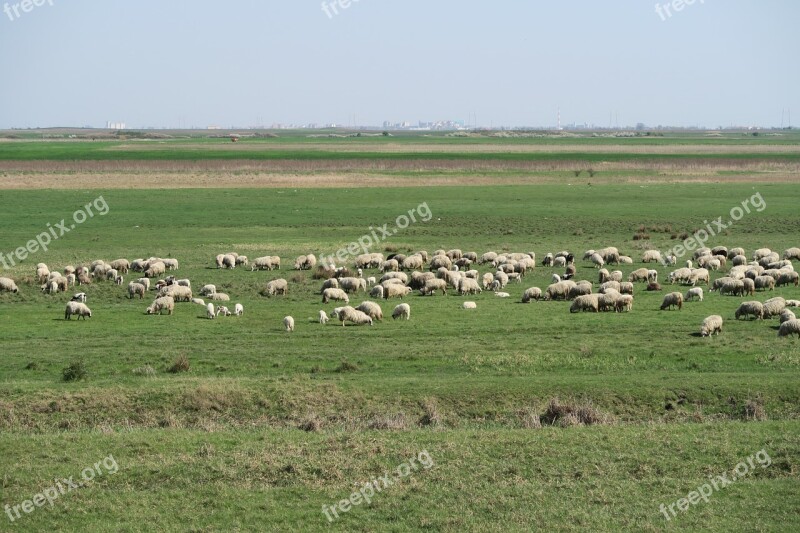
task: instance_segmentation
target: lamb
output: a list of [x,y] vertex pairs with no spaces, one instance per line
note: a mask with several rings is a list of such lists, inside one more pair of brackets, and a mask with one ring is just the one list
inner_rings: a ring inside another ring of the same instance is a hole
[[441,279],[433,279],[426,281],[425,285],[420,289],[420,295],[427,296],[434,295],[437,291],[441,291],[442,295],[446,295],[447,284],[445,280]]
[[471,309],[476,309],[477,307],[476,303],[471,301],[466,301],[462,303],[462,309],[468,310]]
[[322,303],[327,303],[332,300],[340,301],[344,301],[345,303],[349,303],[349,297],[342,289],[334,288],[324,289],[322,296]]
[[470,278],[462,278],[459,282],[458,290],[460,295],[473,294],[477,294],[483,292],[478,284],[477,280]]
[[318,317],[319,323],[324,325],[327,324],[327,323],[329,319],[327,315],[324,310],[320,310],[319,313]]
[[285,316],[283,320],[283,324],[286,332],[293,332],[295,327],[295,323],[293,317],[289,316]]
[[166,271],[166,265],[162,262],[158,261],[151,264],[149,264],[148,268],[145,272],[145,277],[150,278],[154,278],[163,275]]
[[510,296],[510,294],[506,292],[494,292],[495,296],[502,298],[509,298]]
[[628,282],[648,282],[649,269],[645,268],[641,268],[632,272],[628,277]]
[[206,304],[204,300],[199,298],[192,298],[191,303],[202,306],[206,307]]
[[797,334],[800,338],[800,320],[796,319],[794,320],[790,320],[781,324],[778,333],[778,337],[793,336],[791,335]]
[[735,319],[737,320],[741,317],[746,317],[752,316],[760,320],[764,318],[764,307],[762,303],[757,301],[742,302],[735,312]]
[[206,315],[208,319],[215,319],[216,315],[215,308],[213,303],[208,303],[206,307],[207,313],[207,315]]
[[633,302],[634,300],[632,295],[622,294],[616,299],[615,304],[615,311],[620,313],[624,311],[632,312]]
[[370,287],[376,284],[376,277],[367,277],[366,282],[368,287]]
[[234,307],[234,315],[238,317],[239,317],[243,316],[244,310],[243,305],[240,303],[236,303]]
[[660,251],[656,250],[648,250],[643,253],[642,260],[643,263],[658,262],[662,262],[662,257]]
[[340,309],[337,314],[339,319],[342,323],[343,328],[345,326],[345,322],[351,322],[356,325],[364,325],[368,324],[372,327],[373,321],[371,317],[365,313],[349,306],[347,306]]
[[224,293],[215,293],[209,296],[212,301],[230,301],[230,296]]
[[665,296],[660,308],[661,310],[670,309],[674,306],[681,310],[683,303],[683,294],[679,292],[672,292]]
[[288,292],[288,282],[282,278],[278,278],[267,283],[266,288],[262,293],[268,296],[282,295],[286,295]]
[[407,295],[412,291],[411,287],[394,284],[384,288],[384,298],[387,299],[394,297],[402,298]]
[[131,282],[128,286],[129,299],[133,299],[137,294],[142,300],[146,292],[145,286],[139,283]]
[[71,315],[77,315],[79,321],[82,317],[84,320],[92,317],[92,312],[85,303],[71,301],[67,303],[65,311],[65,320],[71,320]]
[[87,297],[86,293],[75,293],[71,299],[71,301],[77,302],[86,303],[87,299]]
[[792,247],[784,251],[783,255],[783,259],[788,260],[795,259],[800,260],[800,248]]
[[168,311],[168,315],[172,315],[174,308],[174,299],[169,296],[165,296],[156,299],[151,306],[146,309],[146,314],[150,315],[157,314],[161,315],[164,310]]
[[800,300],[786,300],[786,307],[800,307]]
[[720,315],[712,315],[705,318],[701,324],[700,333],[702,337],[710,336],[712,335],[722,333],[723,319]]
[[404,303],[396,306],[392,313],[392,319],[405,318],[406,320],[410,320],[410,315],[411,311],[410,304]]
[[364,301],[355,308],[360,311],[361,311],[369,316],[374,320],[382,321],[383,317],[382,309],[380,307],[377,303],[369,301]]
[[702,303],[704,296],[703,289],[699,287],[693,287],[686,292],[685,301],[692,301],[695,297]]
[[582,295],[577,297],[572,303],[570,309],[570,313],[573,313],[586,311],[599,312],[599,304],[598,295],[594,294],[587,295]]
[[779,316],[781,312],[785,309],[786,305],[786,300],[782,297],[776,297],[768,300],[764,302],[764,318],[769,318]]
[[781,312],[780,317],[780,322],[781,324],[790,320],[795,320],[796,316],[792,311],[788,309],[785,309]]
[[381,285],[376,285],[369,293],[370,297],[378,299],[383,299],[384,295],[384,287]]
[[226,317],[231,316],[232,313],[230,311],[226,306],[217,306],[216,313],[217,316],[221,315]]
[[561,281],[562,281],[560,276],[559,275],[554,273],[551,277],[551,284],[558,283]]
[[530,303],[531,300],[539,301],[543,295],[541,289],[537,287],[531,287],[526,290],[523,294],[522,299],[522,303]]
[[0,277],[0,292],[5,292],[18,293],[18,288],[14,281],[10,278]]

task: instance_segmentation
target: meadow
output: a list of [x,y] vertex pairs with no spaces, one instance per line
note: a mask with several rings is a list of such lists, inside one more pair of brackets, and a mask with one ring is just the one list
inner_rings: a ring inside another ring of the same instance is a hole
[[[767,207],[747,214],[707,244],[783,250],[800,244],[796,186],[796,144],[776,153],[714,149],[711,141],[662,141],[676,153],[596,152],[577,142],[560,154],[504,151],[476,154],[456,139],[431,141],[432,151],[392,151],[388,156],[414,160],[426,173],[425,158],[480,158],[487,166],[515,158],[550,158],[564,167],[542,173],[515,170],[522,183],[496,184],[481,171],[455,170],[483,178],[480,185],[434,186],[377,168],[330,189],[317,174],[314,186],[203,188],[129,188],[124,168],[158,160],[180,167],[184,160],[213,166],[207,173],[223,178],[229,171],[212,165],[221,158],[240,163],[242,143],[198,149],[212,140],[166,143],[168,149],[127,150],[112,142],[0,142],[0,170],[15,179],[53,178],[51,164],[90,165],[86,172],[108,180],[109,187],[61,187],[0,189],[0,253],[8,253],[101,195],[109,207],[108,214],[91,218],[22,263],[1,273],[18,281],[20,294],[0,293],[0,443],[3,471],[0,505],[16,505],[112,453],[120,469],[14,521],[3,517],[0,530],[166,531],[366,531],[695,530],[796,531],[800,522],[800,385],[800,350],[796,339],[778,339],[777,320],[736,321],[732,315],[743,299],[706,291],[704,302],[687,302],[681,311],[659,311],[662,296],[672,288],[665,280],[670,269],[657,265],[665,292],[647,293],[639,283],[631,313],[570,314],[568,302],[519,303],[526,287],[547,287],[554,269],[540,265],[502,299],[487,291],[475,297],[410,295],[411,321],[390,319],[396,301],[381,302],[386,319],[371,326],[319,325],[320,288],[312,272],[291,270],[295,256],[308,253],[328,255],[425,202],[433,216],[398,231],[371,250],[384,253],[459,248],[465,251],[535,252],[539,263],[546,253],[569,250],[577,255],[577,278],[597,282],[597,270],[581,259],[584,250],[614,245],[636,261],[622,272],[638,269],[644,249],[666,249],[757,193]],[[211,283],[245,306],[244,316],[207,320],[201,306],[179,303],[173,316],[148,316],[143,311],[152,298],[129,300],[123,287],[100,281],[85,288],[93,316],[87,321],[62,320],[67,295],[43,295],[32,276],[40,260],[54,269],[93,261],[151,256],[176,257],[195,288]],[[687,156],[708,161],[757,158],[757,165],[789,165],[778,178],[725,180],[724,170],[708,176],[687,166],[688,180],[636,181],[635,170],[625,180],[569,176],[569,166],[598,161],[614,166],[659,164]],[[348,497],[360,484],[379,477],[425,449],[434,463],[329,523],[321,509]],[[770,466],[755,466],[748,475],[669,520],[658,510],[763,449],[770,455]],[[276,160],[386,159],[385,152],[308,148],[300,140],[292,147],[251,152]],[[283,268],[273,272],[216,269],[213,257],[229,250],[252,257],[280,255]],[[572,425],[553,415],[558,405],[589,409],[595,423]],[[701,319],[713,313],[725,317],[724,333],[708,339],[698,336]],[[268,280],[289,279],[289,295],[269,298],[260,294]],[[754,297],[800,299],[800,288],[789,285]],[[64,382],[63,370],[79,361],[86,378]],[[365,186],[378,175],[402,180],[394,186]],[[189,372],[167,372],[180,356],[189,360]],[[283,332],[282,317],[293,315],[297,331]],[[90,167],[106,157],[120,172]],[[460,309],[465,298],[478,302],[473,312]],[[293,169],[299,180],[318,171]],[[437,153],[436,142],[457,147]]]

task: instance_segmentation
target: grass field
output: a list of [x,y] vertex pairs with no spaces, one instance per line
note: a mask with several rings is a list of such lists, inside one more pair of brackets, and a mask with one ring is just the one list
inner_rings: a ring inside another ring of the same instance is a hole
[[[401,229],[371,250],[383,252],[462,248],[479,254],[489,250],[545,254],[567,249],[577,254],[578,278],[596,282],[598,271],[581,259],[584,250],[614,245],[636,261],[620,269],[627,274],[640,264],[642,250],[664,250],[759,193],[766,208],[751,211],[707,244],[779,251],[800,244],[796,160],[800,144],[768,153],[696,148],[657,157],[757,159],[756,165],[787,165],[775,179],[713,168],[714,181],[567,179],[567,169],[549,171],[547,183],[492,184],[491,173],[478,186],[427,186],[422,179],[392,187],[363,186],[384,176],[403,179],[387,169],[352,178],[348,184],[327,189],[314,168],[293,170],[298,179],[314,176],[316,187],[176,188],[170,177],[208,140],[162,150],[113,150],[114,143],[11,141],[0,144],[3,171],[23,180],[27,172],[53,182],[46,189],[12,187],[0,191],[0,253],[5,255],[102,195],[110,211],[91,218],[2,275],[17,281],[20,294],[0,293],[0,505],[15,505],[112,454],[119,468],[17,520],[0,519],[0,531],[313,531],[709,530],[796,531],[800,527],[800,349],[796,340],[778,339],[776,321],[734,321],[733,314],[742,299],[706,292],[705,301],[687,303],[681,311],[659,311],[664,293],[646,293],[640,283],[632,313],[569,314],[569,302],[518,303],[530,285],[546,288],[555,269],[538,266],[521,284],[508,284],[509,300],[488,292],[469,298],[479,307],[471,313],[459,308],[466,297],[412,295],[405,299],[412,307],[411,321],[393,321],[389,316],[397,301],[382,304],[386,319],[370,328],[317,324],[320,280],[290,269],[296,255],[327,255],[425,203],[432,217]],[[101,281],[85,288],[94,317],[87,321],[63,320],[66,295],[43,295],[33,280],[36,263],[45,261],[53,269],[107,259],[160,256],[180,259],[179,274],[197,287],[211,283],[244,305],[244,316],[209,321],[200,305],[179,304],[173,316],[149,316],[143,313],[152,298],[130,301],[123,288]],[[148,164],[150,158],[174,166],[169,174],[148,170],[163,180],[160,188],[61,186],[50,164],[91,164],[107,157],[119,170],[95,168],[90,173],[112,181],[127,180],[126,165]],[[426,451],[435,466],[416,471],[329,524],[321,509]],[[667,521],[660,509],[764,449],[770,466],[757,464],[734,483]],[[638,166],[653,154],[582,151],[477,153],[486,165],[545,157],[568,164],[596,159]],[[342,158],[382,159],[388,154],[295,147],[250,152],[279,161],[294,157],[336,164]],[[283,267],[273,272],[214,268],[214,256],[232,250],[252,258],[279,254]],[[436,152],[436,142],[458,147],[458,140],[434,141],[430,151],[389,153],[401,160],[420,160],[419,172],[426,173],[425,157],[471,157],[468,145]],[[585,407],[597,424],[573,425],[553,419],[551,403]],[[697,334],[703,317],[720,313],[726,319],[724,334],[702,339]],[[289,296],[268,298],[258,294],[271,278],[286,277]],[[86,380],[65,382],[61,373],[72,361],[83,360]],[[754,297],[800,299],[800,287],[783,287]],[[190,371],[174,374],[166,371],[180,355],[189,359]],[[202,150],[202,159],[231,157],[228,147]],[[231,172],[212,164],[202,172],[222,178]],[[283,332],[284,315],[293,315],[297,331]],[[669,268],[657,267],[666,291]],[[632,240],[642,227],[650,240]],[[153,376],[133,371],[149,366]]]

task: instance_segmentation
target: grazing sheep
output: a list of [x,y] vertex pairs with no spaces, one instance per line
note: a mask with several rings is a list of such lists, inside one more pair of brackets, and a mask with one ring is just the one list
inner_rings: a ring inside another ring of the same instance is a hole
[[743,284],[743,295],[755,295],[755,285],[753,280],[748,278],[744,278],[746,279],[741,280]]
[[355,308],[360,311],[361,311],[369,316],[374,320],[382,321],[383,317],[382,309],[377,303],[369,301],[364,301]]
[[498,254],[494,252],[487,252],[483,254],[482,255],[478,261],[479,264],[491,263],[496,260]]
[[543,295],[541,289],[537,287],[531,287],[526,290],[523,294],[522,299],[522,303],[530,303],[531,300],[539,301]]
[[178,270],[179,268],[179,263],[177,259],[171,258],[167,258],[161,260],[165,265],[168,271],[169,270]]
[[458,290],[460,295],[473,294],[471,295],[477,294],[483,292],[478,284],[477,280],[470,278],[462,278],[459,282]]
[[310,270],[316,266],[317,262],[316,258],[312,253],[307,255],[301,255],[295,260],[294,267],[295,270]]
[[262,294],[269,296],[282,295],[286,295],[288,292],[288,282],[282,278],[278,278],[267,283],[266,287]]
[[197,298],[192,298],[191,303],[198,305],[204,306],[205,308],[206,303],[203,299]]
[[757,301],[747,301],[740,304],[740,305],[735,312],[735,319],[742,317],[746,318],[752,316],[759,320],[763,319],[764,315],[764,307],[762,303]]
[[82,317],[84,320],[92,317],[92,313],[85,303],[79,302],[71,301],[67,303],[65,311],[65,320],[71,320],[71,315],[77,315],[79,321]]
[[632,295],[626,294],[621,294],[616,300],[614,305],[615,311],[621,313],[625,311],[629,312],[632,311],[633,303],[634,299]]
[[578,296],[587,295],[592,293],[592,284],[589,282],[584,280],[577,283],[569,289],[567,299],[572,300],[578,297]]
[[18,293],[18,288],[14,281],[10,278],[0,277],[0,292],[7,292]]
[[792,311],[788,309],[785,309],[781,312],[780,317],[780,322],[781,324],[790,320],[795,320],[796,316]]
[[634,292],[634,284],[631,282],[620,282],[620,286],[619,291],[621,294],[625,294],[633,296]]
[[551,284],[558,283],[561,281],[562,281],[560,276],[559,275],[554,273],[551,277]]
[[244,310],[243,305],[239,303],[236,303],[234,307],[234,315],[238,317],[239,317],[243,316]]
[[754,251],[753,256],[753,260],[756,261],[760,260],[764,257],[771,255],[773,252],[768,248],[762,248]]
[[764,302],[764,319],[779,316],[781,312],[785,309],[786,305],[786,300],[782,297],[776,297],[768,300]]
[[162,288],[158,294],[159,297],[166,296],[170,296],[177,302],[190,302],[193,296],[190,288],[176,285],[170,285]]
[[792,247],[784,251],[783,255],[783,259],[788,260],[795,259],[800,260],[800,248]]
[[327,323],[329,319],[327,315],[324,310],[320,310],[319,313],[318,317],[319,323],[324,325],[327,324]]
[[384,298],[387,299],[394,297],[398,297],[402,299],[403,297],[408,295],[412,291],[411,287],[394,284],[384,288]]
[[712,315],[705,318],[701,324],[700,333],[702,337],[710,336],[712,335],[722,333],[723,319],[720,315]]
[[231,316],[232,313],[230,311],[226,306],[217,306],[216,313],[217,316],[221,315],[225,317]]
[[665,296],[660,308],[661,310],[670,309],[673,307],[677,307],[680,311],[683,304],[683,297],[682,293],[678,292],[672,292]]
[[146,310],[146,314],[150,315],[157,314],[161,315],[164,310],[168,311],[169,316],[173,314],[175,300],[169,296],[164,296],[156,299]]
[[175,282],[177,285],[191,288],[191,283],[189,279],[180,279]]
[[628,256],[621,255],[616,258],[619,260],[615,262],[618,264],[633,264],[633,260],[632,258]]
[[567,300],[570,290],[577,285],[572,280],[569,280],[549,285],[545,292],[545,300]]
[[235,262],[236,266],[248,266],[249,262],[247,256],[241,255],[237,257],[236,258]]
[[347,293],[354,293],[360,290],[366,291],[366,282],[363,278],[351,277],[343,277],[338,279],[339,287]]
[[452,269],[452,260],[448,256],[444,255],[437,255],[432,257],[429,265],[429,270],[434,271],[440,268],[444,268],[448,270]]
[[494,275],[495,281],[499,281],[500,283],[500,287],[504,289],[507,284],[509,279],[507,274],[501,271],[497,271]]
[[442,295],[446,295],[447,284],[445,280],[441,279],[433,279],[426,281],[425,285],[420,289],[420,295],[427,296],[434,295],[437,291],[441,291]]
[[622,296],[619,292],[612,289],[608,289],[606,293],[601,294],[597,294],[599,311],[603,312],[610,311],[616,311],[617,302]]
[[139,283],[131,282],[128,286],[129,299],[133,299],[137,294],[142,300],[146,292],[145,286]]
[[[403,272],[388,272],[383,275],[378,282],[382,283],[387,280],[392,279],[396,279],[401,280],[403,284],[407,284],[409,280],[408,275]],[[431,279],[436,276],[429,272],[423,273],[418,272],[414,274],[416,274],[423,277],[425,279]],[[414,276],[412,273],[412,279]]]
[[613,289],[621,293],[621,284],[616,281],[609,281],[600,285],[599,290],[600,293],[605,293],[607,289]]
[[791,285],[798,286],[800,283],[800,274],[794,271],[781,273],[776,283],[777,286]]
[[295,327],[295,323],[293,317],[289,316],[285,316],[283,320],[283,324],[286,332],[293,332]]
[[224,254],[222,260],[222,267],[226,269],[235,269],[237,262],[236,264],[237,255],[231,254]]
[[330,278],[326,280],[325,280],[322,285],[320,291],[320,295],[325,290],[331,288],[340,288],[339,284],[339,280],[336,278]]
[[704,268],[699,268],[697,269],[693,269],[690,276],[689,281],[692,286],[696,285],[700,281],[704,281],[708,284],[710,284],[710,275],[708,270]]
[[582,312],[586,311],[599,312],[599,298],[597,294],[590,294],[588,295],[582,295],[577,297],[572,303],[569,311],[572,313]]
[[403,270],[418,270],[422,269],[424,264],[423,258],[420,254],[415,254],[405,258],[402,262],[401,266]]
[[491,273],[485,273],[482,278],[482,283],[484,291],[485,290],[489,289],[489,288],[494,281],[494,275]]
[[735,247],[737,248],[732,248],[728,250],[727,259],[731,260],[735,257],[741,255],[741,256],[745,256],[746,254],[744,249],[740,247]]
[[163,275],[166,271],[166,265],[162,262],[158,261],[153,263],[149,263],[148,269],[145,272],[145,277],[150,278],[154,278]]
[[383,299],[384,295],[384,287],[381,285],[376,285],[371,289],[370,294],[369,292],[370,297],[378,299]]
[[720,290],[724,284],[728,282],[735,281],[732,277],[722,277],[715,280],[711,285],[710,290],[711,292]]
[[376,277],[368,277],[366,280],[367,286],[370,287],[376,284]]
[[726,295],[730,294],[734,296],[742,296],[744,293],[744,284],[742,280],[733,280],[724,283],[720,289],[720,295]]
[[332,300],[340,301],[344,301],[345,303],[349,303],[349,296],[342,289],[334,288],[324,289],[322,296],[322,303],[327,303]]
[[395,259],[390,259],[385,261],[380,265],[379,270],[382,272],[395,272],[399,271],[400,266],[399,262]]
[[126,259],[118,259],[111,262],[110,265],[112,268],[117,270],[123,274],[127,274],[131,267],[130,262]]
[[150,291],[150,283],[151,283],[149,278],[140,278],[134,281],[134,282],[140,284],[144,286],[146,291]]
[[356,325],[364,325],[368,324],[372,327],[373,321],[371,317],[365,313],[350,306],[340,308],[337,314],[338,318],[342,323],[343,328],[345,326],[345,322],[351,322]]
[[476,303],[471,301],[466,301],[462,303],[462,309],[476,309],[477,307]]
[[800,320],[796,319],[794,320],[790,320],[781,324],[778,333],[778,337],[793,336],[791,335],[797,334],[800,338]]
[[660,251],[656,250],[648,250],[643,253],[642,260],[643,263],[658,262],[662,262],[662,257]]
[[605,265],[605,261],[601,255],[597,253],[594,253],[590,258],[590,260],[597,269],[601,268]]
[[207,318],[210,319],[215,319],[216,315],[215,308],[213,303],[208,303],[206,307],[207,313]]
[[38,283],[42,284],[46,282],[49,278],[50,274],[51,274],[48,268],[45,264],[42,263],[37,266],[36,272],[36,276]]
[[495,296],[502,298],[509,298],[510,296],[510,294],[506,292],[494,292]]
[[224,293],[215,293],[209,296],[212,301],[230,301],[230,296]]
[[800,307],[800,300],[786,300],[786,307]]
[[645,268],[641,268],[632,272],[628,277],[627,281],[632,282],[648,282],[649,269]]
[[274,258],[271,256],[262,256],[264,257],[259,257],[253,260],[251,264],[251,271],[262,270],[273,270],[275,267],[272,260]]
[[693,287],[686,292],[685,301],[692,301],[695,297],[702,303],[704,296],[703,289],[699,287]]
[[396,306],[393,311],[392,316],[393,319],[404,318],[409,321],[411,311],[410,304],[404,303]]

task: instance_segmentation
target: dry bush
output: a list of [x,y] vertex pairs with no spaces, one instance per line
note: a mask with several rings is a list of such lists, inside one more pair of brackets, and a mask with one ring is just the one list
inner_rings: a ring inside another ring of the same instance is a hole
[[330,278],[334,275],[334,271],[331,269],[321,265],[317,266],[312,276],[313,280],[326,280]]
[[527,408],[517,412],[517,415],[523,428],[528,429],[538,429],[542,427],[541,420],[539,415],[534,408]]
[[323,420],[314,413],[310,413],[310,414],[303,418],[298,425],[298,429],[308,432],[316,432],[321,431],[323,424]]
[[423,415],[419,420],[419,424],[422,426],[439,426],[442,422],[442,417],[439,412],[437,402],[433,399],[429,398],[424,400],[421,405],[423,411]]
[[188,372],[190,369],[190,362],[185,354],[181,354],[167,370],[167,372],[171,373],[175,373]]
[[305,282],[305,274],[304,274],[300,272],[296,272],[290,276],[288,281],[289,281],[293,283],[300,284]]
[[547,408],[541,419],[542,422],[549,425],[556,425],[562,427],[567,427],[577,425],[599,425],[608,424],[612,422],[612,417],[603,413],[598,409],[589,403],[578,404],[574,403],[561,403],[558,398],[553,398],[549,403]]

